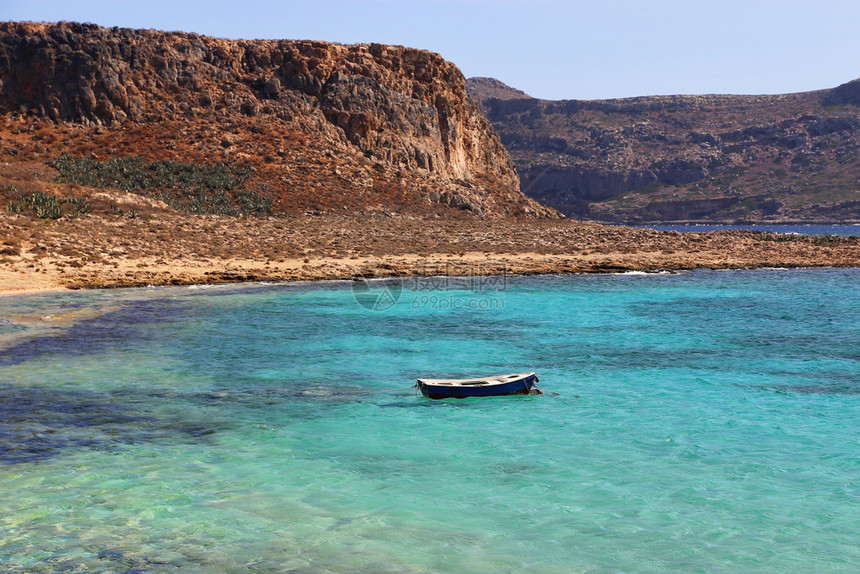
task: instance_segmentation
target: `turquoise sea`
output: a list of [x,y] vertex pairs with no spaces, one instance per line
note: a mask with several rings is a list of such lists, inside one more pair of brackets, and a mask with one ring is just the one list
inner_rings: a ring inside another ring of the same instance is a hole
[[[344,282],[95,291],[0,298],[0,572],[246,573],[405,572],[620,573],[647,572],[767,573],[860,572],[860,269],[774,270],[543,277],[443,278],[359,284]],[[546,395],[431,401],[409,389],[418,376],[464,376],[536,370]]]
[[709,224],[663,224],[661,225],[647,225],[643,227],[659,230],[665,230],[685,232],[703,232],[721,230],[741,229],[772,233],[781,233],[820,236],[826,235],[845,236],[860,236],[860,224],[745,224],[731,225]]

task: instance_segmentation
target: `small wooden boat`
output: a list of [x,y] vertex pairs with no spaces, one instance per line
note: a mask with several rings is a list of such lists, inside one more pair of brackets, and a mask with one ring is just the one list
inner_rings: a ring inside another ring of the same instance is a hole
[[470,379],[417,379],[417,385],[424,396],[431,399],[460,398],[479,396],[492,396],[522,394],[541,394],[540,389],[534,385],[539,381],[534,372],[524,373],[499,375]]

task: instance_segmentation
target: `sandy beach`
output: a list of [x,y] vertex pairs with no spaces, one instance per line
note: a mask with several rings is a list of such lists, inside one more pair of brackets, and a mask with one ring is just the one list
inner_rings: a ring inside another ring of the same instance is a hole
[[860,267],[860,241],[856,238],[813,238],[742,231],[695,233],[604,226],[574,221],[482,220],[466,216],[443,218],[372,214],[364,218],[329,215],[271,217],[264,219],[163,213],[135,218],[96,215],[48,221],[6,212],[0,216],[0,293],[7,295],[61,289],[100,288],[154,285],[178,285],[257,281],[314,280],[396,276],[591,273],[696,269],[700,268],[723,269],[775,267]]

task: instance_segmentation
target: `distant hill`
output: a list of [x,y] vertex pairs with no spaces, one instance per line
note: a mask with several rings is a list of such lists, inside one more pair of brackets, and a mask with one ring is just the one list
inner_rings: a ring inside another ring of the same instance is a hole
[[656,96],[609,100],[539,100],[489,78],[468,78],[466,87],[494,126],[518,168],[524,193],[571,216],[598,221],[635,223],[681,221],[720,222],[755,221],[854,222],[860,219],[860,79],[829,90],[782,95],[744,96],[738,95]]
[[[64,22],[55,24],[0,22],[0,161],[44,163],[64,153],[74,159],[57,164],[78,172],[66,181],[126,189],[163,199],[169,190],[186,195],[181,201],[195,209],[225,208],[249,201],[281,213],[326,212],[351,213],[379,212],[426,213],[466,212],[485,217],[559,215],[520,193],[518,176],[504,146],[465,90],[465,79],[457,67],[432,52],[379,44],[343,45],[313,41],[234,41],[185,33],[111,28]],[[17,200],[10,185],[0,185],[0,199]],[[207,181],[207,191],[187,179],[190,170]],[[156,160],[169,160],[173,180]],[[227,166],[203,172],[201,166]],[[130,163],[108,162],[139,157]]]
[[478,101],[482,102],[492,98],[501,100],[524,99],[533,99],[528,94],[522,91],[511,87],[498,80],[492,78],[474,77],[466,80],[466,85],[469,95]]

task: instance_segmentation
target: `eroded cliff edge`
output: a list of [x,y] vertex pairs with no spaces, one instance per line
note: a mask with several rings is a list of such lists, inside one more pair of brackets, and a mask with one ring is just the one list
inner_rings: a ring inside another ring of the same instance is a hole
[[234,41],[185,33],[110,28],[74,23],[0,23],[0,155],[6,161],[39,161],[64,153],[101,159],[132,156],[207,164],[224,163],[250,170],[249,188],[272,199],[275,212],[443,211],[454,208],[486,217],[521,215],[554,218],[557,214],[520,193],[517,173],[501,141],[466,92],[464,77],[456,66],[431,52],[396,46],[335,44],[315,41],[266,40]]

